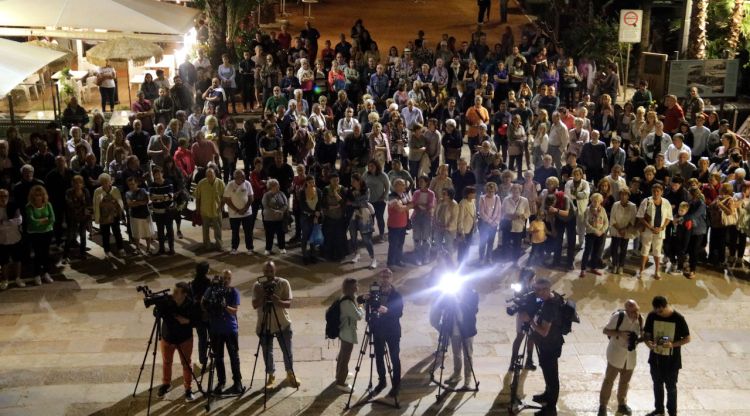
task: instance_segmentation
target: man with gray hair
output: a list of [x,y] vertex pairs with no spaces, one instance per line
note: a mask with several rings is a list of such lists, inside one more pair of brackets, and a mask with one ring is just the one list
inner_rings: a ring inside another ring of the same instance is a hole
[[639,306],[635,300],[630,299],[625,302],[624,307],[612,314],[602,332],[610,339],[606,352],[607,366],[600,393],[598,416],[607,416],[607,404],[608,404],[615,379],[619,374],[619,382],[617,394],[618,407],[616,412],[622,415],[631,415],[632,411],[627,405],[627,394],[630,380],[637,362],[636,355],[636,346],[641,339],[643,328],[643,319],[639,312]]

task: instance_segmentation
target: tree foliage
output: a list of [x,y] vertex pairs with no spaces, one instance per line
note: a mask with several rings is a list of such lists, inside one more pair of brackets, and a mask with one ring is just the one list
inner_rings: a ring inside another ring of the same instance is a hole
[[[750,5],[743,1],[731,0],[710,0],[708,3],[708,15],[706,31],[707,43],[706,57],[715,59],[720,58],[733,57],[738,48],[750,49]],[[736,6],[740,7],[741,13],[736,13]]]

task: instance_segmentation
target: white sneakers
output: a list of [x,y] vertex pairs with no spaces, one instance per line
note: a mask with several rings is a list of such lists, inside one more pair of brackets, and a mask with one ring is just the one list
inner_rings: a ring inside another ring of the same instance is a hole
[[287,254],[287,250],[285,249],[281,249],[280,252],[280,254]]
[[368,269],[372,270],[377,268],[378,264],[376,259],[373,258],[369,266],[368,265]]
[[20,278],[17,278],[15,281],[16,286],[20,288],[22,288],[26,287],[26,283]]
[[50,276],[49,274],[45,272],[41,277],[43,282],[46,283],[54,283],[54,281]]
[[42,281],[41,276],[35,276],[34,279],[34,283],[36,286],[40,286],[42,285]]
[[341,385],[339,384],[335,384],[336,388],[341,391],[346,393],[350,393],[352,390],[352,386],[348,384]]
[[271,254],[272,253],[268,250],[264,250],[264,256],[270,256]]

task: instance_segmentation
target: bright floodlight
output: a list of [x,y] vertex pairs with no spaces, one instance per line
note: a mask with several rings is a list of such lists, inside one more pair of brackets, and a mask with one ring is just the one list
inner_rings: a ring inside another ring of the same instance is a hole
[[511,289],[515,292],[519,292],[523,289],[523,285],[520,283],[515,283],[511,284]]
[[458,274],[450,273],[445,273],[442,277],[438,286],[441,292],[445,294],[456,294],[460,290],[462,282],[461,278]]

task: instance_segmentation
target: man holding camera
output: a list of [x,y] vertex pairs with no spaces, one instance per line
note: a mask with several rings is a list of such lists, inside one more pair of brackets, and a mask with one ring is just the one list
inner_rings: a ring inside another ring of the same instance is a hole
[[[221,276],[217,277],[220,281],[213,283],[203,296],[202,303],[209,313],[209,327],[211,344],[217,375],[217,385],[212,393],[219,395],[241,395],[245,389],[242,384],[242,379],[240,368],[238,337],[238,324],[237,315],[240,302],[240,295],[238,290],[231,286],[232,272],[224,269]],[[233,386],[223,391],[226,381],[226,373],[223,359],[225,345],[229,356],[233,381]],[[224,297],[218,306],[215,299],[217,294],[209,293],[213,291],[220,291],[219,295]],[[219,287],[215,285],[224,285]]]
[[648,314],[644,328],[644,337],[645,343],[651,351],[649,357],[650,371],[653,383],[655,403],[655,410],[646,416],[664,416],[664,391],[666,386],[667,398],[666,408],[669,416],[677,416],[677,386],[678,374],[681,367],[681,346],[689,343],[691,339],[688,326],[683,316],[672,308],[664,296],[655,296],[652,301],[653,311]]
[[184,282],[178,282],[174,288],[172,296],[166,298],[166,302],[162,305],[157,306],[154,310],[154,315],[161,319],[161,348],[163,363],[162,385],[158,388],[158,396],[162,397],[168,392],[171,385],[172,368],[174,353],[177,349],[183,369],[183,382],[185,389],[185,401],[195,401],[191,388],[192,376],[190,359],[193,345],[192,323],[199,319],[197,307],[189,297],[190,289],[188,284]]
[[558,362],[564,341],[561,329],[562,318],[560,312],[561,300],[559,296],[551,290],[551,282],[543,278],[537,278],[534,284],[534,291],[539,299],[543,301],[540,310],[535,318],[531,320],[530,325],[535,342],[539,349],[539,364],[542,370],[545,383],[545,393],[533,396],[533,401],[544,405],[535,415],[548,416],[553,416],[557,415],[556,405],[559,394],[559,381]]
[[392,367],[392,387],[388,394],[389,397],[396,397],[399,391],[401,378],[400,349],[400,340],[401,334],[400,319],[403,313],[403,298],[392,285],[393,272],[389,269],[384,269],[380,274],[380,293],[369,293],[362,296],[363,300],[367,301],[370,320],[370,326],[373,336],[376,364],[379,381],[373,390],[371,395],[378,395],[386,386],[385,349],[387,345]]
[[625,302],[624,309],[613,314],[602,332],[610,338],[606,353],[607,359],[607,366],[600,393],[598,416],[607,416],[607,408],[615,378],[619,375],[619,382],[617,396],[618,405],[617,413],[623,415],[632,415],[632,411],[627,404],[627,394],[629,385],[636,363],[636,347],[641,337],[643,328],[643,322],[637,302],[631,299]]
[[286,380],[293,387],[298,388],[300,384],[293,370],[292,339],[292,333],[290,317],[288,311],[291,306],[292,298],[292,291],[289,281],[276,275],[276,267],[274,261],[267,261],[264,265],[264,275],[255,282],[253,289],[252,305],[258,314],[256,329],[256,333],[259,337],[266,368],[267,377],[266,388],[272,387],[275,380],[275,367],[273,355],[273,337],[279,338],[279,345],[282,350],[284,364],[287,375]]

